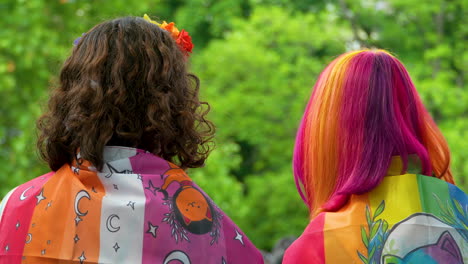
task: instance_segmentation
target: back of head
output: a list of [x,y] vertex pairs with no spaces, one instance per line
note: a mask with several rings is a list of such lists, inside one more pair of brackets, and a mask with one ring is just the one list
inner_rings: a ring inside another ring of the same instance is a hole
[[184,168],[202,166],[209,150],[207,144],[212,136],[214,128],[210,121],[205,120],[206,111],[200,111],[200,106],[207,103],[200,102],[198,98],[199,81],[196,76],[187,72],[186,65],[187,59],[169,33],[156,25],[141,18],[125,17],[104,22],[95,26],[81,37],[61,69],[59,86],[53,91],[49,103],[49,111],[42,116],[38,122],[39,134],[38,146],[42,156],[53,170],[60,168],[63,164],[72,162],[78,150],[82,157],[94,164],[97,168],[101,168],[103,163],[102,153],[105,145],[114,145],[141,148],[174,162],[178,163]]
[[452,183],[453,181],[449,167],[450,154],[444,138],[422,103],[405,67],[393,56],[384,50],[362,50],[344,54],[335,59],[321,74],[315,85],[311,98],[307,106],[297,134],[293,165],[296,182],[301,195],[310,208],[312,217],[322,211],[334,211],[340,209],[352,194],[360,194],[368,192],[378,186],[386,174],[393,156],[401,156],[404,167],[402,173],[407,169],[408,155],[417,155],[421,163],[421,174],[437,177]]

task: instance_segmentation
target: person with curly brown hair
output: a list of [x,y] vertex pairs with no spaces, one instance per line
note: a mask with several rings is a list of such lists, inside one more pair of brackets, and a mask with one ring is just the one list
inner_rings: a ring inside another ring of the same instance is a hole
[[209,110],[208,103],[199,101],[199,78],[187,71],[187,62],[193,46],[189,34],[184,30],[179,31],[173,23],[159,23],[146,18],[127,17],[106,21],[95,26],[76,41],[71,55],[65,62],[61,71],[59,86],[52,91],[47,111],[38,121],[38,151],[53,171],[36,178],[12,190],[0,204],[0,264],[33,263],[207,263],[264,263],[261,254],[245,235],[195,183],[184,171],[188,168],[202,167],[211,149],[215,127],[206,117]]

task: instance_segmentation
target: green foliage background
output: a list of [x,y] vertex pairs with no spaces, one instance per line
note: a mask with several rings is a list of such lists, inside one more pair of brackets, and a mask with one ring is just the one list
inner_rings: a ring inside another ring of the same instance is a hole
[[299,235],[307,223],[307,210],[297,194],[291,173],[291,157],[296,128],[316,78],[325,65],[340,53],[361,47],[376,47],[388,49],[399,57],[407,67],[426,105],[443,131],[450,145],[453,156],[452,167],[457,182],[464,190],[468,190],[468,92],[465,88],[468,56],[466,41],[468,34],[466,17],[467,0],[316,0],[312,1],[264,0],[108,0],[2,0],[0,4],[0,166],[0,198],[12,188],[49,170],[37,159],[35,147],[35,121],[46,104],[49,87],[53,86],[61,64],[70,52],[73,40],[97,23],[107,19],[129,15],[141,16],[146,13],[161,20],[176,21],[178,26],[190,32],[196,45],[191,60],[193,70],[202,80],[201,94],[212,106],[211,118],[217,126],[217,148],[210,157],[205,168],[191,171],[193,177],[249,236],[258,247],[269,250],[279,238],[288,235]]

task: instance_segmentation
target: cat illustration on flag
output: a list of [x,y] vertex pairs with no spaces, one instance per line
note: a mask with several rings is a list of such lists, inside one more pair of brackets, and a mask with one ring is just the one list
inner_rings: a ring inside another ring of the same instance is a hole
[[436,215],[427,213],[416,213],[411,215],[389,228],[389,223],[384,219],[378,219],[385,209],[385,201],[382,201],[373,214],[370,211],[369,207],[366,207],[366,213],[367,226],[361,226],[361,239],[368,252],[364,252],[356,251],[362,262],[366,264],[403,264],[416,263],[439,264],[461,264],[465,263],[468,256],[468,240],[466,236],[467,228],[457,225],[460,221],[459,217],[464,218],[467,213],[468,207],[459,206],[455,205],[450,209],[445,208],[452,205],[449,201],[447,204],[439,203],[440,209],[440,215]]
[[403,258],[397,256],[391,255],[383,255],[383,264],[404,264],[415,263],[438,264],[446,263],[455,264],[463,264],[463,260],[462,255],[460,249],[455,240],[452,236],[449,231],[445,231],[439,238],[439,239],[436,243],[420,247],[413,250],[407,254]]

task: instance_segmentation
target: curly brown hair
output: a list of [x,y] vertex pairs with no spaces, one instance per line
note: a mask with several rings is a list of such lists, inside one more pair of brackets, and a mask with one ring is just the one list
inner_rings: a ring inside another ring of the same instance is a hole
[[37,122],[39,133],[37,146],[41,157],[48,163],[50,168],[55,171],[65,164],[70,164],[75,159],[78,149],[83,158],[91,162],[99,170],[103,169],[103,150],[106,145],[114,145],[141,148],[179,165],[184,169],[203,166],[212,146],[212,140],[215,129],[213,124],[205,118],[210,108],[207,102],[198,101],[199,79],[193,74],[187,72],[187,59],[168,32],[138,17],[125,17],[103,22],[95,26],[84,35],[73,49],[71,56],[66,60],[61,70],[58,87],[53,90],[48,105],[48,110]]

